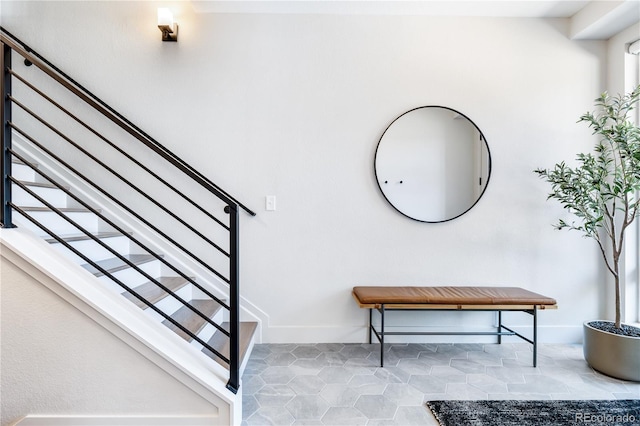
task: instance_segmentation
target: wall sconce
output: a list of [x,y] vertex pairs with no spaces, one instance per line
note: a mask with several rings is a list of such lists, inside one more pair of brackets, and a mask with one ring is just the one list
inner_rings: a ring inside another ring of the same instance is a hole
[[173,16],[171,12],[168,8],[158,8],[158,27],[162,33],[162,41],[171,41],[176,42],[178,38],[178,25],[173,22]]

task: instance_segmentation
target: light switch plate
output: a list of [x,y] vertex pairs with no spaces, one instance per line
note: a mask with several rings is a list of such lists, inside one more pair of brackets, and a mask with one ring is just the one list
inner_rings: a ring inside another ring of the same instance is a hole
[[266,196],[266,198],[265,207],[267,211],[275,211],[276,209],[276,196],[272,195],[268,196]]

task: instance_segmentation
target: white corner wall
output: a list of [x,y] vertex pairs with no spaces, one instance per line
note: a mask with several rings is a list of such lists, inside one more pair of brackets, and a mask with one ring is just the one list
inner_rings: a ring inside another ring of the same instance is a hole
[[[7,248],[1,259],[1,366],[1,425],[13,425],[24,416],[55,416],[34,424],[51,424],[56,416],[87,416],[82,424],[99,424],[101,416],[116,416],[128,418],[128,424],[195,424],[219,424],[222,413],[228,417],[228,406],[221,413],[217,407],[190,389],[76,308],[39,282],[24,268],[37,272],[25,262],[13,264],[20,259],[15,255],[9,256]],[[54,424],[80,424],[69,419]],[[91,418],[97,418],[96,423],[92,423]]]
[[[551,223],[564,214],[559,205],[545,201],[548,188],[532,170],[575,158],[575,153],[592,149],[590,130],[576,122],[606,86],[606,42],[569,40],[569,20],[335,15],[195,14],[188,2],[162,2],[172,8],[181,30],[178,43],[162,43],[155,23],[157,2],[13,2],[2,3],[2,25],[48,58],[259,213],[256,218],[241,217],[242,294],[270,317],[263,336],[265,342],[365,341],[365,312],[357,308],[350,295],[353,285],[517,285],[558,299],[559,309],[540,314],[541,341],[579,342],[582,322],[603,315],[599,302],[605,273],[595,244],[575,233],[553,231]],[[444,105],[460,111],[473,120],[484,133],[491,151],[493,168],[490,183],[481,201],[467,215],[443,224],[416,223],[402,216],[386,203],[375,182],[373,160],[376,145],[387,124],[401,113],[420,105]],[[477,317],[458,314],[428,317],[449,324],[470,324]],[[277,211],[264,211],[265,195],[277,196]]]

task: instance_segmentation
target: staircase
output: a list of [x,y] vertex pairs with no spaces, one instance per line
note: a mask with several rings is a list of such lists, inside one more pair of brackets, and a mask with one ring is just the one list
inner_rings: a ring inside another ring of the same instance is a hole
[[[2,225],[5,231],[15,227],[29,230],[92,276],[92,285],[103,287],[112,297],[143,311],[155,322],[178,336],[195,351],[199,351],[230,371],[226,388],[235,394],[239,390],[241,373],[252,347],[258,323],[254,321],[240,321],[238,247],[238,215],[240,210],[256,215],[178,157],[123,117],[12,35],[1,28],[3,83],[2,174],[5,178],[2,187]],[[80,118],[44,93],[50,83],[26,81],[11,65],[13,51],[25,58],[25,66],[35,65],[45,74],[92,108],[95,115],[118,127],[116,135],[129,141],[115,143],[112,136],[95,130],[84,117]],[[71,123],[52,124],[17,98],[20,94],[26,97],[40,95],[36,105],[49,104],[61,111]],[[212,213],[211,201],[195,201],[174,183],[185,179],[204,190],[205,195],[216,199],[215,208],[224,207],[224,212]],[[95,154],[65,132],[75,133],[70,125],[89,130],[101,145],[101,153]],[[163,175],[146,166],[147,158],[136,159],[135,155],[140,145],[165,164],[160,168],[181,176]],[[145,172],[145,182],[137,183],[116,170],[118,163],[127,161]],[[171,193],[170,201],[162,200],[141,188],[151,179],[164,188],[162,194]],[[213,223],[202,230],[190,223],[189,216],[197,213]],[[123,157],[111,166],[101,159],[114,151]],[[49,139],[62,140],[70,145],[55,149]],[[69,151],[85,156],[79,162]],[[131,194],[138,196],[143,201],[129,200]],[[133,149],[126,148],[126,143],[135,144]],[[176,204],[176,195],[185,206]],[[177,221],[166,230],[168,221]],[[96,181],[108,182],[99,186]],[[73,164],[67,157],[76,159]]]
[[[22,214],[13,219],[16,225],[30,230],[50,244],[52,248],[69,257],[96,277],[96,282],[131,302],[217,362],[226,365],[218,353],[229,359],[229,339],[212,324],[219,324],[222,329],[229,331],[229,322],[224,320],[223,305],[215,300],[194,298],[194,286],[189,280],[180,276],[163,273],[161,260],[149,254],[132,242],[133,233],[124,234],[114,229],[89,209],[73,206],[73,199],[62,190],[52,184],[39,181],[38,164],[12,159],[13,176],[19,181],[13,184],[12,192],[16,210],[24,212],[51,231],[56,239]],[[240,322],[240,365],[244,363],[257,325],[255,321]],[[86,230],[89,234],[79,233],[75,227],[39,200],[45,201]],[[117,257],[101,244],[107,245],[124,258]],[[215,352],[202,345],[198,340],[207,343]],[[124,290],[117,282],[125,284],[131,291]],[[152,277],[153,281],[148,281],[145,275]],[[182,299],[187,303],[181,303],[178,299]]]

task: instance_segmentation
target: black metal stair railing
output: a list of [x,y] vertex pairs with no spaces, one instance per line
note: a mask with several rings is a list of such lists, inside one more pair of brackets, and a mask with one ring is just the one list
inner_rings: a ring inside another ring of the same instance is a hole
[[[239,387],[239,209],[253,216],[253,212],[198,171],[7,31],[0,26],[0,66],[3,72],[0,88],[2,94],[1,173],[3,181],[0,187],[2,202],[0,222],[3,228],[14,228],[13,211],[17,212],[91,266],[114,282],[225,362],[229,368],[228,389],[235,393]],[[90,257],[68,243],[65,239],[13,201],[12,190],[14,186],[20,189],[121,261],[185,306],[229,339],[229,357],[225,356],[135,291],[132,287],[115,276]],[[160,281],[103,241],[65,213],[64,209],[55,206],[12,175],[12,159],[19,160],[54,187],[62,191],[86,211],[91,213],[174,273],[188,282],[228,312],[229,330],[217,323],[165,286]],[[212,293],[139,238],[119,225],[50,175],[31,164],[28,158],[12,147],[13,135],[17,135],[40,154],[85,183],[154,232],[157,237],[178,250],[228,286],[228,298],[226,302]],[[198,226],[190,224],[176,206],[167,207],[168,202],[150,194],[131,178],[125,176],[79,141],[76,136],[60,129],[70,126],[51,123],[53,119],[44,117],[49,110],[56,111],[97,139],[102,153],[107,148],[135,166],[187,205],[206,217],[212,225],[225,235],[224,242],[216,241]],[[224,270],[204,259],[202,253],[197,253],[169,231],[162,229],[166,222],[159,225],[139,211],[146,211],[145,203],[149,203],[167,218],[199,241],[199,251],[202,243],[223,259]],[[133,148],[108,136],[67,107],[50,92],[61,92],[90,108],[95,115],[116,128],[120,136],[124,134]],[[203,202],[198,202],[178,188],[173,174],[167,178],[167,165],[178,175],[210,194],[224,210],[218,216]],[[79,167],[77,158],[83,158],[79,162],[92,164],[91,170],[99,169],[114,180],[107,188]],[[12,67],[13,56],[22,58],[26,66],[34,65],[41,74],[37,82]],[[141,146],[156,156],[163,165],[163,171],[159,172],[144,164],[148,158],[136,158],[135,152]],[[123,184],[129,194],[134,194],[142,200],[136,205],[112,193]],[[38,112],[15,94],[16,83],[28,99],[37,99],[36,104],[45,112]],[[64,142],[64,148],[53,148],[43,140],[51,138]],[[69,149],[73,151],[74,163],[68,159]],[[13,120],[18,112],[22,120],[18,124]]]

